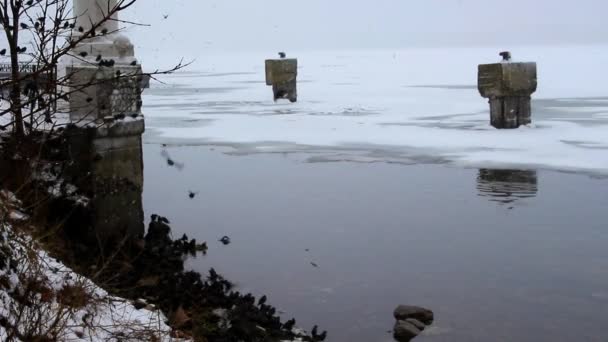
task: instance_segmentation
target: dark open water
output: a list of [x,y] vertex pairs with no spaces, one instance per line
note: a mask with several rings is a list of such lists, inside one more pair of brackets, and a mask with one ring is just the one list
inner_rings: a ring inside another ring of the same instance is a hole
[[[144,203],[147,216],[155,212],[170,218],[176,237],[184,233],[209,243],[209,254],[188,264],[204,274],[212,266],[233,281],[243,290],[268,295],[270,302],[285,313],[286,318],[296,317],[300,326],[310,329],[314,323],[329,331],[328,341],[391,341],[392,311],[397,304],[420,304],[435,311],[436,326],[415,341],[608,341],[608,180],[547,171],[509,171],[453,168],[441,165],[400,165],[381,163],[306,163],[303,155],[274,154],[233,156],[207,146],[167,148],[169,156],[184,168],[168,167],[159,145],[144,145],[145,155],[145,184]],[[216,241],[225,234],[231,237],[233,243],[225,247]],[[193,200],[188,197],[188,190],[199,192]]]

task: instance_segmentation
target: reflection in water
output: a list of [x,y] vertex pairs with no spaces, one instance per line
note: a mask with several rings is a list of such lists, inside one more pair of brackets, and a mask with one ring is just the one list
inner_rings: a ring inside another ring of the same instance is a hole
[[528,198],[535,197],[538,191],[537,178],[537,172],[534,170],[517,170],[495,169],[480,169],[477,178],[477,187],[479,196],[488,197],[490,201],[498,202],[504,204],[509,204],[523,198]]

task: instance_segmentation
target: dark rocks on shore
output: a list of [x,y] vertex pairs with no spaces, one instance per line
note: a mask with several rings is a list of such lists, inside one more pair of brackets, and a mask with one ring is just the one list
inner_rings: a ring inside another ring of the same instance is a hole
[[[146,303],[156,304],[167,316],[177,335],[190,336],[197,340],[212,342],[245,341],[274,341],[293,340],[299,337],[304,341],[319,342],[325,339],[327,332],[318,333],[315,326],[310,336],[302,336],[293,332],[295,320],[290,320],[282,323],[276,309],[269,304],[266,296],[256,299],[251,293],[242,293],[236,290],[231,282],[225,279],[212,268],[207,276],[184,269],[184,256],[206,248],[206,244],[197,244],[195,239],[190,239],[185,235],[176,241],[170,238],[171,230],[166,219],[158,215],[152,215],[143,250],[139,250],[136,257],[131,261],[133,266],[131,271],[122,275],[108,274],[113,279],[118,281],[118,294],[131,299],[144,298]],[[220,318],[216,312],[224,312]]]
[[393,335],[396,340],[400,342],[407,342],[418,336],[425,328],[433,323],[434,319],[434,315],[432,311],[418,306],[400,305],[394,311],[394,316],[397,321],[396,322],[393,331]]

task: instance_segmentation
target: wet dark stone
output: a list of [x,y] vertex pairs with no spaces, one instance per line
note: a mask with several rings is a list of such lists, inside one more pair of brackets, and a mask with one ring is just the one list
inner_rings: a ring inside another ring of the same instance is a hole
[[434,319],[434,315],[432,311],[421,307],[416,306],[404,305],[399,305],[394,311],[394,317],[399,321],[404,321],[408,319],[415,319],[427,325],[432,324]]
[[410,318],[405,320],[407,321],[406,322],[410,323],[416,327],[420,330],[425,330],[426,326],[425,324],[416,319]]
[[133,302],[133,306],[138,310],[139,310],[146,307],[147,305],[147,304],[144,300],[140,299],[137,300]]
[[400,342],[407,342],[418,336],[421,332],[421,330],[411,323],[406,321],[397,321],[394,326],[393,335],[396,340]]

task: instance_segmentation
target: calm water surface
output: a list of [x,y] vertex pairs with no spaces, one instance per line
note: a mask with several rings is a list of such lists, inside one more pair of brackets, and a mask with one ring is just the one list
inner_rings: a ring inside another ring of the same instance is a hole
[[[209,243],[209,255],[189,261],[190,268],[205,273],[212,266],[239,285],[240,290],[266,295],[287,319],[295,316],[300,326],[310,329],[314,323],[329,331],[328,341],[391,341],[392,311],[397,304],[418,304],[436,311],[436,325],[415,341],[608,341],[608,180],[581,175],[529,170],[518,171],[462,169],[438,165],[404,165],[380,163],[309,163],[303,154],[228,155],[226,150],[207,146],[166,148],[147,143],[145,150],[145,208],[148,216],[154,212],[170,218],[176,238],[183,233]],[[233,243],[225,247],[216,240],[227,234]],[[180,167],[167,166],[167,155]],[[188,198],[188,190],[197,192],[195,199]]]

